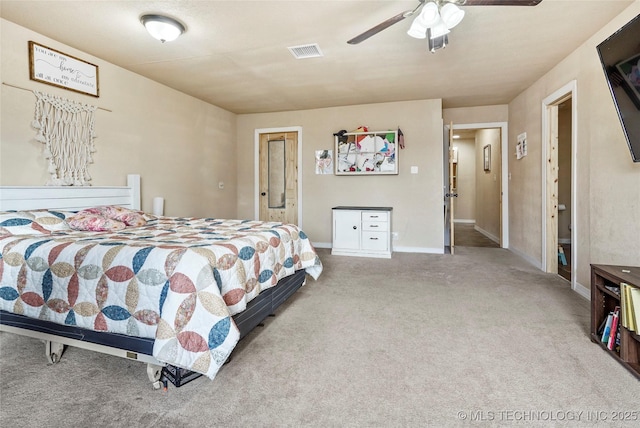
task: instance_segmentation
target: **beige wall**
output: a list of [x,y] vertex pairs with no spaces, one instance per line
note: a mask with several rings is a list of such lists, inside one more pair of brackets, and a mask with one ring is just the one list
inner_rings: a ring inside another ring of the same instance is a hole
[[[238,116],[238,215],[244,218],[254,218],[254,129],[302,126],[302,141],[303,221],[303,229],[315,243],[330,245],[332,237],[331,207],[342,205],[393,206],[392,227],[399,237],[394,243],[395,250],[442,252],[444,244],[443,203],[443,132],[441,100],[433,100],[387,103],[286,112],[244,115]],[[314,154],[316,150],[334,149],[333,133],[343,129],[350,131],[361,125],[367,126],[372,131],[401,128],[405,136],[406,148],[398,151],[399,175],[370,176],[366,177],[324,175],[315,175]],[[418,174],[410,174],[410,166],[418,166]]]
[[[142,190],[142,208],[150,212],[153,196],[165,197],[165,214],[180,216],[203,216],[236,217],[236,174],[235,115],[231,113],[176,91],[2,19],[1,23],[1,70],[2,82],[28,89],[24,90],[5,85],[1,86],[0,121],[0,185],[44,185],[48,179],[47,166],[42,154],[44,145],[34,140],[35,132],[30,126],[34,116],[35,96],[29,90],[35,90],[108,109],[96,111],[96,133],[94,163],[88,168],[94,185],[125,185],[127,173],[141,174]],[[29,80],[28,43],[29,39],[93,63],[99,66],[100,97],[96,98]],[[223,191],[217,188],[221,180],[225,185]]]
[[[498,242],[500,241],[500,206],[501,172],[501,143],[500,139],[501,128],[489,128],[487,129],[479,129],[476,133],[476,228],[483,229],[481,230]],[[490,171],[484,171],[484,147],[490,146]]]
[[510,186],[510,246],[530,259],[541,263],[542,245],[541,226],[543,220],[541,210],[542,180],[541,122],[542,100],[573,80],[577,81],[577,97],[573,101],[573,108],[577,110],[577,168],[575,172],[577,191],[576,216],[577,249],[574,243],[578,264],[575,268],[578,282],[588,288],[590,281],[590,263],[621,264],[640,265],[640,165],[632,162],[596,51],[595,46],[640,13],[640,2],[636,1],[627,9],[549,72],[509,103],[509,153],[515,153],[516,135],[527,131],[529,155],[518,162],[510,155],[509,168],[512,175]]

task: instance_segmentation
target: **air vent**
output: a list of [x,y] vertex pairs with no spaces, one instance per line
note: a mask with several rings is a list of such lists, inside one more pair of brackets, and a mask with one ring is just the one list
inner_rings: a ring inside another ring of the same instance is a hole
[[319,48],[318,44],[310,44],[306,45],[303,45],[291,47],[287,47],[296,59],[302,59],[318,57],[322,57],[323,55]]

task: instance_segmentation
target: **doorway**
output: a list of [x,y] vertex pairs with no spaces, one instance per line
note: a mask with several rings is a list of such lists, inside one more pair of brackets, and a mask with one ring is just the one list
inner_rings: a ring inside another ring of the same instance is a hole
[[255,212],[256,218],[262,221],[271,221],[296,224],[301,227],[301,183],[300,158],[301,128],[293,128],[267,129],[257,129],[255,137],[256,150],[255,175],[256,179],[255,186],[256,193],[255,202]]
[[571,116],[572,114],[572,100],[569,98],[558,105],[558,223],[557,233],[558,243],[558,274],[570,282],[572,269],[571,260],[572,249],[571,232],[572,227],[571,220],[572,209],[571,202],[571,186],[572,170],[571,166],[572,154],[571,134],[572,126]]
[[453,157],[452,168],[453,184],[448,193],[458,195],[446,202],[452,205],[454,214],[453,227],[444,233],[452,234],[448,242],[445,235],[445,243],[453,244],[457,247],[469,246],[503,248],[508,248],[509,243],[508,228],[508,161],[507,122],[481,123],[451,125],[453,130],[451,142]]
[[575,290],[576,284],[575,268],[577,260],[576,207],[576,126],[577,114],[575,106],[577,85],[574,80],[544,99],[542,106],[543,139],[542,150],[543,179],[542,188],[542,233],[542,270],[549,273],[559,274],[571,282],[571,288]]

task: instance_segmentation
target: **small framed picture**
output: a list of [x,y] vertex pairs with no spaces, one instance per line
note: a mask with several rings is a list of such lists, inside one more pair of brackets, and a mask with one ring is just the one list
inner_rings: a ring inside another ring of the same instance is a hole
[[485,171],[490,171],[491,167],[491,145],[488,144],[484,146],[483,150],[484,170]]

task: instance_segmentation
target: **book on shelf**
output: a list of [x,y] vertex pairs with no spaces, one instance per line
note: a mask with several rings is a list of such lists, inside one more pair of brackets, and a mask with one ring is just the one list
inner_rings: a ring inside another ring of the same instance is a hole
[[[623,327],[624,327],[631,331],[637,331],[637,323],[640,319],[636,315],[640,305],[640,296],[634,287],[625,283],[620,283],[621,291],[620,299],[621,305],[621,320]],[[635,303],[634,300],[634,295],[635,297]]]
[[607,344],[608,342],[609,337],[613,320],[613,312],[609,312],[608,317],[607,315],[605,327],[601,338],[601,342]]
[[632,311],[633,311],[632,315],[636,329],[635,331],[637,332],[638,324],[640,321],[640,289],[632,286],[628,286],[632,303]]
[[620,321],[623,327],[628,328],[627,313],[627,308],[628,304],[626,301],[626,284],[622,283],[620,284],[621,288],[620,300],[621,312]]
[[613,350],[615,348],[616,338],[618,333],[619,315],[620,307],[616,306],[613,312],[613,315],[611,327],[608,340],[607,347],[609,350]]
[[606,325],[607,317],[604,317],[596,333],[598,338],[601,338],[602,336]]

